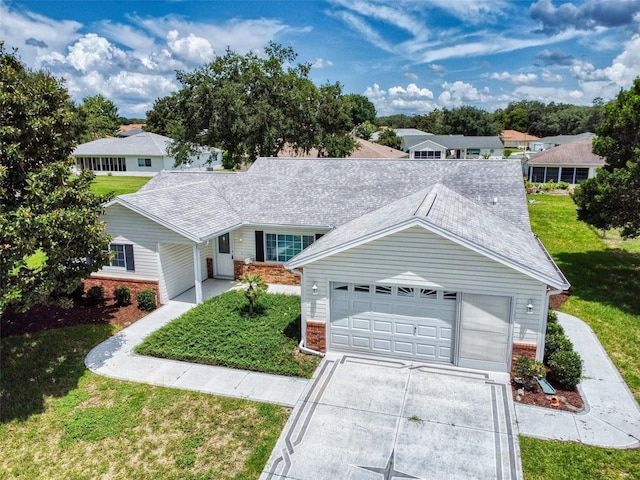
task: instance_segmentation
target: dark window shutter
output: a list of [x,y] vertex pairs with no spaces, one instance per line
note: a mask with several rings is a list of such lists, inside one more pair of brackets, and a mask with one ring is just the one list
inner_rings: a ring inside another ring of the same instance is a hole
[[320,239],[322,237],[323,237],[324,234],[320,233],[316,233],[315,235],[315,239],[316,241]]
[[255,230],[255,234],[256,254],[256,261],[260,262],[264,262],[264,232]]
[[125,250],[125,255],[126,269],[130,271],[131,271],[135,270],[134,255],[133,250],[133,245],[129,244],[124,244]]

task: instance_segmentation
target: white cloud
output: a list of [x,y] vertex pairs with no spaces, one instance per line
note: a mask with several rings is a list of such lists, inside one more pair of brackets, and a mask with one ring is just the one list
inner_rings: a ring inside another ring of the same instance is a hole
[[549,70],[547,69],[542,69],[541,77],[543,81],[548,82],[560,82],[564,80],[563,76],[559,74],[555,74]]
[[456,81],[452,83],[446,82],[442,84],[443,91],[438,98],[438,103],[444,107],[457,107],[467,103],[481,103],[487,100],[489,91],[487,89],[480,91],[471,85],[471,84],[460,81]]
[[65,61],[78,71],[85,72],[91,70],[103,68],[109,68],[114,64],[121,64],[126,62],[127,54],[113,45],[105,38],[92,33],[89,33],[68,48],[69,52]]
[[214,57],[214,50],[210,42],[205,38],[197,36],[192,33],[185,37],[180,37],[178,30],[170,30],[167,35],[167,44],[171,52],[179,58],[186,59],[189,63],[202,64],[210,62]]
[[433,92],[426,88],[421,88],[413,83],[405,87],[401,86],[395,86],[391,87],[387,90],[381,89],[378,83],[368,87],[363,94],[374,104],[379,115],[386,115],[400,111],[404,111],[413,113],[418,112],[428,112],[433,110],[437,106],[433,100],[434,97]]
[[416,81],[420,78],[418,76],[416,73],[412,72],[406,72],[404,75],[404,77],[415,82]]
[[526,73],[518,73],[514,74],[505,71],[500,73],[496,72],[492,73],[489,78],[496,80],[505,81],[515,85],[519,85],[535,83],[539,77],[533,73],[524,74]]
[[329,67],[333,67],[334,65],[332,61],[320,58],[318,58],[313,62],[312,63],[312,67],[318,69],[326,68]]
[[521,86],[512,91],[512,97],[516,99],[536,100],[545,103],[553,102],[560,103],[578,103],[584,100],[584,93],[576,89],[572,90],[563,88],[526,86]]

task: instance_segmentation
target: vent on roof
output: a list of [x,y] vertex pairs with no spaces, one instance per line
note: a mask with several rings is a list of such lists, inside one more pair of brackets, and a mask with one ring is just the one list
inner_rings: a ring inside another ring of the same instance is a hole
[[494,197],[492,203],[492,205],[495,205],[493,206],[497,205],[498,201],[498,198],[496,197]]

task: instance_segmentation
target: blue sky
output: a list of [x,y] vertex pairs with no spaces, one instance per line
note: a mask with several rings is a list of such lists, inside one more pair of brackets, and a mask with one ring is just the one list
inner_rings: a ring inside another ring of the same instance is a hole
[[99,93],[112,100],[122,116],[141,117],[152,107],[154,100],[180,88],[175,78],[175,70],[193,70],[229,48],[239,53],[260,52],[270,40],[294,48],[300,62],[312,62],[311,77],[317,84],[340,81],[345,93],[364,94],[374,103],[380,116],[394,113],[423,114],[435,109],[471,105],[490,111],[521,99],[589,105],[596,96],[609,100],[640,75],[640,0],[539,0],[535,1],[483,0],[403,0],[251,1],[27,1],[0,0],[0,37],[8,49],[16,47],[22,60],[33,69],[43,68],[64,79],[75,101]]

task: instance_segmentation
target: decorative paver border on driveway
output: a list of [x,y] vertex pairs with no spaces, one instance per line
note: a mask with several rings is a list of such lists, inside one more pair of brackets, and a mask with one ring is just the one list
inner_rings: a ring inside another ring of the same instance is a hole
[[417,478],[422,479],[473,478],[522,479],[511,392],[505,375],[392,360],[383,360],[366,357],[329,355],[323,362],[314,380],[296,406],[264,470],[261,479],[366,479]]

